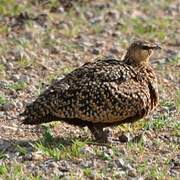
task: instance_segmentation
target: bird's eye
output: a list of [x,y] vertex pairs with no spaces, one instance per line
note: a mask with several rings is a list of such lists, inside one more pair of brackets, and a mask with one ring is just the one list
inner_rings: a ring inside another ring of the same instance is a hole
[[149,50],[150,49],[149,46],[142,46],[141,48],[144,50]]

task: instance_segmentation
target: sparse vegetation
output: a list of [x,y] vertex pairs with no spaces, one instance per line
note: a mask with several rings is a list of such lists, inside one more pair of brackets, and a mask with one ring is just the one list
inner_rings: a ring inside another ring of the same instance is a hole
[[[115,1],[103,0],[85,1],[77,0],[68,6],[61,0],[36,1],[0,0],[0,128],[0,179],[26,179],[30,180],[51,179],[109,179],[127,179],[134,178],[155,179],[179,179],[180,157],[179,159],[180,125],[179,116],[180,102],[179,79],[180,75],[179,67],[180,63],[178,31],[179,23],[178,0],[128,1],[119,0]],[[121,57],[125,49],[133,39],[145,39],[159,42],[164,48],[159,54],[155,54],[152,64],[158,76],[160,103],[156,110],[146,119],[137,122],[132,125],[125,124],[112,129],[112,136],[119,140],[113,144],[102,146],[90,141],[90,134],[87,128],[80,130],[76,127],[57,122],[40,126],[31,127],[20,125],[18,114],[22,111],[24,106],[35,99],[46,87],[53,80],[70,72],[75,68],[94,59],[99,55],[112,55]],[[123,143],[118,139],[121,134],[128,134],[127,142]],[[13,109],[7,106],[13,101]],[[18,79],[22,73],[23,78]]]

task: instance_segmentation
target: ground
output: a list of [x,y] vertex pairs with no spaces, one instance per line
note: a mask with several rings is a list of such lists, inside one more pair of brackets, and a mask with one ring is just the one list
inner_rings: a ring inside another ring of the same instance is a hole
[[[149,1],[137,0],[133,1],[123,0],[86,0],[82,1],[42,0],[0,0],[0,7],[0,179],[125,179],[180,179],[180,117],[179,113],[180,105],[180,53],[180,25],[179,21],[180,5],[178,0],[155,0]],[[25,126],[20,123],[18,114],[23,111],[25,105],[31,102],[57,77],[62,77],[69,72],[87,62],[102,56],[114,56],[121,59],[127,47],[135,39],[143,39],[156,41],[161,44],[163,50],[154,54],[151,63],[157,73],[160,98],[160,103],[156,110],[148,117],[132,125],[124,125],[112,128],[112,136],[120,140],[110,145],[99,145],[92,141],[91,134],[87,128],[81,129],[59,122],[35,126]]]

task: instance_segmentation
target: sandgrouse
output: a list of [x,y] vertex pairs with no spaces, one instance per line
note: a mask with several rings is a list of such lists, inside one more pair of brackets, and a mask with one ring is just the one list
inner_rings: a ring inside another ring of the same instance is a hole
[[108,136],[107,132],[103,130],[104,127],[118,125],[124,123],[132,123],[142,118],[154,109],[158,102],[158,93],[156,76],[152,68],[149,63],[149,59],[155,49],[161,49],[157,44],[144,41],[135,41],[130,45],[124,58],[122,61],[111,58],[100,59],[90,63],[86,63],[81,67],[76,69],[67,75],[62,79],[56,81],[39,96],[34,102],[27,106],[25,110],[22,114],[24,117],[22,121],[25,124],[37,124],[60,120],[73,125],[77,125],[81,127],[87,126],[95,137],[97,141],[104,142],[108,141]]

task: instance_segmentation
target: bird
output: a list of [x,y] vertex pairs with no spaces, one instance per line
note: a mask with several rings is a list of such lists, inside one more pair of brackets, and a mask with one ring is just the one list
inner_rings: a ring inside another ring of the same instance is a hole
[[92,62],[88,62],[68,74],[63,78],[55,80],[36,100],[27,106],[22,114],[23,118],[21,121],[24,124],[32,125],[36,124],[47,123],[53,121],[62,121],[75,126],[83,127],[87,126],[97,142],[108,142],[108,133],[105,128],[117,126],[126,123],[133,123],[148,115],[157,106],[159,97],[158,92],[157,78],[155,73],[150,64],[150,58],[155,50],[161,49],[159,44],[141,40],[136,40],[131,43],[127,50],[126,54],[122,60],[115,58],[98,58]]

